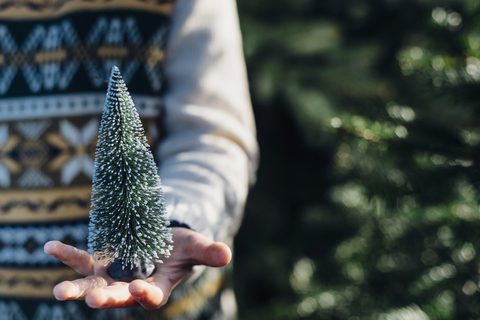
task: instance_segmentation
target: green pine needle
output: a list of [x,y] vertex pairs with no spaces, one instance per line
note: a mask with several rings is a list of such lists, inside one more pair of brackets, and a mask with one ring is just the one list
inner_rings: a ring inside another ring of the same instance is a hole
[[170,256],[172,236],[167,217],[160,179],[157,173],[157,167],[146,139],[140,119],[129,93],[117,67],[113,67],[111,75],[102,118],[96,152],[93,181],[92,200],[92,208],[90,212],[89,235],[88,239],[89,251],[97,260],[106,259],[105,266],[119,259],[123,259],[123,264],[138,265],[139,260],[147,263],[162,262],[159,258]]

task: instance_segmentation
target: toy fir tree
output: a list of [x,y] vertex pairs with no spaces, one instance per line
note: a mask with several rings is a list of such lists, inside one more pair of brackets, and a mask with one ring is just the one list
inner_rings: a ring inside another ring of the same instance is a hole
[[[153,266],[153,262],[162,262],[159,258],[170,256],[172,237],[167,218],[160,179],[157,173],[157,168],[145,137],[142,125],[129,93],[117,67],[113,67],[110,79],[100,128],[95,160],[93,180],[92,203],[93,208],[90,212],[89,237],[89,250],[97,260],[105,259],[105,265],[115,262],[117,267],[121,264],[120,273],[147,265]],[[117,277],[109,273],[112,277],[124,280],[121,275]]]

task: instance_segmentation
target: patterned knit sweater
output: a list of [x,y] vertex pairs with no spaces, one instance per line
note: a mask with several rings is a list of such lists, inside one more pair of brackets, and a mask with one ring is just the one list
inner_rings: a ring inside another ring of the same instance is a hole
[[170,303],[159,311],[145,314],[137,309],[102,311],[88,309],[83,302],[57,302],[52,299],[52,287],[61,281],[79,277],[76,273],[43,252],[44,242],[58,240],[85,250],[95,147],[109,73],[113,65],[118,65],[142,119],[150,143],[158,161],[170,218],[185,224],[213,239],[230,243],[240,221],[243,203],[256,166],[257,148],[243,62],[235,5],[232,0],[180,0],[174,4],[167,0],[0,0],[0,315],[10,319],[119,319],[196,318],[203,314],[207,319],[224,306],[232,313],[234,306],[229,293],[221,290],[224,281],[223,270],[198,268],[173,292]]

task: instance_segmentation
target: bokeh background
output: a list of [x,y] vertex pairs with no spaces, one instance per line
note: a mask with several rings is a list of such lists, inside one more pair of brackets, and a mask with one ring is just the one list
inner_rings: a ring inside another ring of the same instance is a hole
[[479,203],[480,173],[478,166],[480,146],[480,0],[240,0],[238,4],[261,156],[258,180],[249,197],[244,221],[235,243],[235,286],[241,320],[272,319],[373,319],[384,320],[417,319],[480,319],[480,254],[480,208]]

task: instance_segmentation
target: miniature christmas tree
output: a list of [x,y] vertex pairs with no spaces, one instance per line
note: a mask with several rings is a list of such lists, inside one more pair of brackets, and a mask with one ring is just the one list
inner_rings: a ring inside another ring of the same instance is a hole
[[[157,173],[157,168],[146,140],[141,122],[128,91],[117,67],[113,67],[110,79],[100,128],[95,160],[92,197],[92,209],[90,213],[89,235],[88,239],[90,254],[94,255],[96,260],[106,259],[105,266],[113,262],[123,270],[138,268],[156,262],[162,262],[159,258],[170,256],[172,237],[167,218],[160,179]],[[123,278],[119,276],[118,280],[129,281]]]

